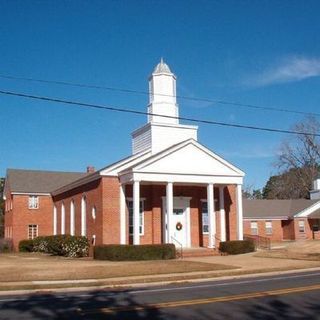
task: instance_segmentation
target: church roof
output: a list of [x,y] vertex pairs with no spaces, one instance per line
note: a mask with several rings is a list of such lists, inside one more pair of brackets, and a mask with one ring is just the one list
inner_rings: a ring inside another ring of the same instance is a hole
[[169,67],[163,60],[163,59],[162,57],[159,63],[158,63],[153,72],[154,73],[172,73]]
[[288,199],[284,200],[280,199],[256,199],[252,200],[244,199],[243,202],[243,216],[248,219],[251,218],[269,219],[282,217],[282,218],[286,219],[290,218],[319,202],[319,200],[297,199]]
[[56,189],[60,187],[70,183],[80,178],[88,175],[88,173],[76,172],[68,172],[48,171],[34,170],[12,169],[8,169],[7,174],[6,181],[9,185],[11,192],[30,193],[50,193]]

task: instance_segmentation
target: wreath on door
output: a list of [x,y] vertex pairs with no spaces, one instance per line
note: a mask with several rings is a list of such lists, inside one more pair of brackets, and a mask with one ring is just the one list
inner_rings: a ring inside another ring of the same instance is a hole
[[183,225],[182,226],[181,222],[178,222],[176,225],[176,230],[180,231],[182,229]]

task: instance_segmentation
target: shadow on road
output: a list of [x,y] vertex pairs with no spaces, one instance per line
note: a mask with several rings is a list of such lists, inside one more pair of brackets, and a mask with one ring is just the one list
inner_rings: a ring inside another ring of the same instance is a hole
[[[0,307],[0,319],[46,319],[50,320],[59,319],[108,319],[112,320],[121,319],[152,319],[157,320],[162,319],[166,319],[166,316],[162,314],[160,310],[156,308],[150,309],[144,309],[142,304],[138,303],[129,292],[120,291],[122,292],[95,292],[84,295],[74,296],[69,295],[63,296],[47,294],[38,294],[27,296],[22,299],[3,303]],[[110,308],[126,307],[127,306],[134,306],[141,310],[120,311],[110,312]],[[106,311],[102,312],[103,308]],[[171,317],[169,319],[176,319]]]

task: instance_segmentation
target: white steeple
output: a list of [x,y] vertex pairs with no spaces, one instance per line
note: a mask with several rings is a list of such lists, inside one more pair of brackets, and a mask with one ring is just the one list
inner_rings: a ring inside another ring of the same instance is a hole
[[[153,72],[149,78],[149,98],[148,113],[165,115],[171,117],[179,117],[178,106],[176,100],[176,77],[171,71],[168,65],[162,59],[155,68]],[[148,122],[155,123],[164,123],[177,124],[179,123],[178,119],[162,117],[150,115],[148,118]]]
[[155,68],[149,79],[149,93],[150,95],[148,107],[148,113],[169,116],[168,118],[155,115],[148,115],[148,123],[136,130],[132,134],[132,152],[135,154],[148,150],[153,154],[158,152],[180,142],[190,139],[197,140],[197,126],[185,125],[179,124],[179,120],[177,118],[179,117],[178,106],[176,102],[176,77],[171,71],[168,65],[161,59],[160,63]]

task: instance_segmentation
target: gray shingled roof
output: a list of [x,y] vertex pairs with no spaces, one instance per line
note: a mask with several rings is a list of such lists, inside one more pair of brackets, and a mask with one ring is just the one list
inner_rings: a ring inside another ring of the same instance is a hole
[[11,192],[32,193],[30,192],[39,193],[50,193],[55,190],[63,186],[81,178],[87,175],[87,173],[75,172],[69,172],[47,171],[32,170],[14,169],[8,169],[6,179]]
[[291,218],[296,214],[309,207],[320,200],[297,199],[281,200],[253,200],[243,199],[243,214],[244,218],[274,218],[278,217]]

